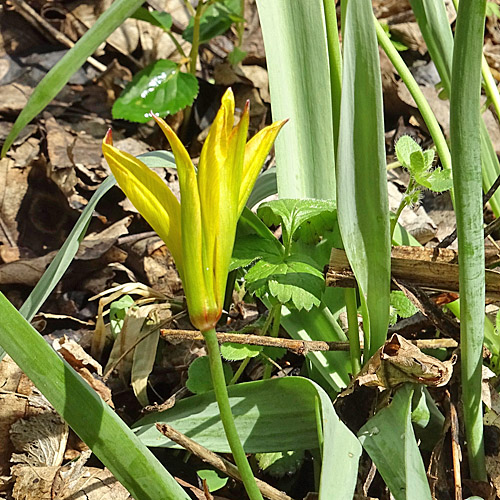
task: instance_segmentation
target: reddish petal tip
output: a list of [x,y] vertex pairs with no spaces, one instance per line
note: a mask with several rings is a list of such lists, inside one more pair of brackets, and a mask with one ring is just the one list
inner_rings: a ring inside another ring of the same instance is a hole
[[104,142],[105,143],[109,145],[113,145],[112,133],[112,129],[110,128],[109,128],[105,135]]

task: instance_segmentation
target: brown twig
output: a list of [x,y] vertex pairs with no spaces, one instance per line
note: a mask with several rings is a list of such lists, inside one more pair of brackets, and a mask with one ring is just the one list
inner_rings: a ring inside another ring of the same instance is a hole
[[[236,333],[217,333],[217,338],[220,344],[228,342],[240,344],[278,347],[286,349],[296,354],[305,356],[312,351],[348,351],[350,347],[348,342],[340,342],[308,341],[268,337],[250,334]],[[163,339],[169,341],[203,341],[203,336],[200,331],[192,330],[183,330],[161,329],[160,334]],[[443,338],[444,339],[433,339],[415,340],[411,342],[420,349],[451,348],[456,348],[458,345],[455,340]]]
[[445,396],[449,405],[451,441],[453,467],[455,491],[455,500],[462,500],[463,496],[462,495],[461,468],[461,450],[459,440],[459,426],[457,410],[449,391],[445,391]]
[[[33,26],[44,35],[50,35],[53,39],[71,49],[75,44],[72,40],[52,26],[29,5],[23,0],[10,0],[17,12]],[[104,72],[107,68],[106,66],[92,57],[88,57],[87,62],[93,66],[99,71]]]
[[[223,458],[197,443],[188,437],[166,424],[161,424],[157,423],[156,428],[164,435],[201,459],[234,479],[241,481],[241,476],[236,466]],[[256,482],[259,489],[264,496],[272,500],[293,500],[290,496],[263,481],[256,478]]]

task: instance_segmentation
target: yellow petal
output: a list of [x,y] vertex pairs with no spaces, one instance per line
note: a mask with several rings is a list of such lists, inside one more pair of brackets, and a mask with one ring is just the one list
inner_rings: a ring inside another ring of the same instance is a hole
[[157,233],[167,246],[172,254],[181,275],[182,275],[183,265],[181,241],[181,215],[180,204],[172,192],[159,176],[134,156],[119,150],[112,145],[110,134],[108,134],[102,146],[103,152],[107,162],[121,189],[139,212]]
[[238,215],[241,213],[249,197],[264,162],[275,140],[277,135],[287,120],[283,120],[274,123],[258,132],[246,145],[245,156],[243,171],[242,181],[240,189]]
[[218,311],[215,302],[213,282],[213,269],[208,269],[202,259],[203,251],[203,246],[201,209],[196,172],[188,153],[175,133],[165,121],[158,117],[154,117],[161,128],[170,144],[175,157],[181,195],[181,215],[183,259],[186,264],[183,275],[183,284],[191,319],[194,325],[201,330],[206,329],[204,323]]

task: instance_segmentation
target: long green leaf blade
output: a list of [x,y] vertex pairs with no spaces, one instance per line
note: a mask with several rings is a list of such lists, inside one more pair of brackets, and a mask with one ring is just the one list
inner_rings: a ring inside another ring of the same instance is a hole
[[459,290],[460,294],[462,393],[470,471],[474,480],[487,480],[484,453],[481,390],[482,350],[484,335],[484,318],[485,296],[483,211],[482,195],[480,121],[481,64],[486,0],[461,0],[458,12],[453,59],[452,84],[450,100],[451,146],[459,254]]
[[273,120],[289,118],[289,122],[276,141],[276,152],[278,191],[281,198],[304,198],[335,199],[334,151],[330,79],[322,0],[303,0],[299,1],[281,0],[257,0],[265,46],[269,74]]
[[20,314],[1,293],[0,295],[0,343],[18,365],[37,387],[69,425],[90,448],[103,463],[137,500],[187,500],[190,498],[154,456],[115,413],[79,375],[64,361],[55,352],[43,338]]
[[49,72],[37,86],[25,107],[17,118],[2,148],[1,156],[4,156],[22,129],[40,112],[44,109],[47,105],[62,89],[69,79],[84,63],[87,58],[94,53],[98,46],[118,27],[141,6],[144,0],[116,0],[111,5],[99,18],[96,22]]
[[[315,406],[319,403],[321,413],[323,460],[320,484],[320,500],[351,500],[354,492],[361,447],[358,441],[337,416],[328,395],[312,381],[299,377],[284,377],[240,384],[227,387],[230,403],[241,440],[247,453],[298,450],[319,447]],[[177,444],[169,440],[155,429],[155,423],[167,423],[209,449],[223,453],[231,452],[223,431],[213,391],[181,400],[173,409],[145,416],[133,426],[139,437],[146,445],[178,448]],[[337,477],[342,477],[342,483],[338,482]]]
[[358,436],[364,448],[370,456],[388,487],[396,500],[431,500],[431,495],[423,463],[413,430],[411,419],[411,407],[413,388],[411,384],[406,384],[397,391],[391,404],[372,417],[359,431]]
[[382,98],[378,49],[371,4],[370,0],[358,0],[347,3],[343,45],[344,57],[339,145],[337,160],[337,200],[339,224],[345,249],[358,283],[362,304],[365,335],[365,353],[369,358],[382,345],[386,337],[389,317],[390,273],[390,244]]

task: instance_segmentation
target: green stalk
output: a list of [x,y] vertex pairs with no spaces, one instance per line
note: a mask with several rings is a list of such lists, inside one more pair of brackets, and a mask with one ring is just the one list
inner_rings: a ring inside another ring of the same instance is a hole
[[347,311],[348,329],[348,333],[350,348],[350,356],[352,368],[352,375],[355,376],[361,371],[361,351],[359,339],[359,330],[357,317],[357,313],[356,290],[352,288],[346,288],[344,292],[344,297]]
[[484,452],[481,394],[482,349],[484,334],[484,248],[481,159],[480,115],[481,65],[486,0],[461,0],[458,11],[452,69],[450,105],[451,145],[459,253],[459,286],[461,305],[461,319],[462,395],[471,479],[487,481]]
[[390,231],[391,241],[393,241],[394,237],[394,233],[397,223],[402,212],[407,205],[407,198],[408,194],[415,190],[416,186],[415,180],[410,176],[410,180],[396,212],[394,218],[391,219],[390,227]]
[[213,328],[203,333],[209,358],[210,368],[214,390],[224,430],[236,464],[241,475],[242,480],[250,500],[263,500],[254,477],[239,437],[237,431],[230,405],[225,380],[218,341],[215,330]]
[[434,142],[442,164],[444,168],[451,169],[451,156],[444,136],[438,122],[418,84],[398,52],[383,29],[379,22],[375,18],[375,25],[378,42],[388,57],[405,84],[413,98],[425,122],[431,136]]
[[[281,320],[281,312],[282,306],[280,303],[273,306],[272,309],[273,321],[270,336],[274,338],[278,338],[280,324]],[[272,365],[266,364],[264,372],[263,379],[270,379],[272,372]]]

